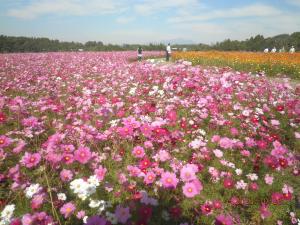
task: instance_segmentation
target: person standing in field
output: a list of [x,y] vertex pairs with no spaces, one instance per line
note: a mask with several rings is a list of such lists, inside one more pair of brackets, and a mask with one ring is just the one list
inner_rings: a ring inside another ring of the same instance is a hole
[[171,55],[171,48],[170,43],[169,43],[166,48],[166,61],[169,61],[169,59]]
[[295,49],[294,46],[292,46],[289,51],[291,53],[295,53]]
[[142,50],[141,46],[139,46],[137,52],[138,52],[137,56],[138,54],[138,61],[141,61],[142,60],[142,56],[143,48]]

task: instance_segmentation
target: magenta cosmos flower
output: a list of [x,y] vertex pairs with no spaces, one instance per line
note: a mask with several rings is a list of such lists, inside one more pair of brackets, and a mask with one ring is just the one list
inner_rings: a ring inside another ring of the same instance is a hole
[[82,164],[85,164],[91,159],[92,155],[90,149],[87,147],[79,147],[75,152],[75,156],[74,154],[75,160],[76,160]]
[[35,153],[31,154],[32,153],[25,152],[25,154],[21,160],[21,164],[28,168],[31,168],[37,166],[41,159],[41,155],[39,153]]
[[60,213],[63,214],[65,218],[66,218],[70,217],[75,210],[76,209],[74,204],[71,202],[64,204],[60,209]]
[[161,180],[162,185],[166,188],[176,188],[176,187],[178,183],[178,179],[176,178],[176,174],[168,172],[166,172],[162,174],[161,178],[160,182]]

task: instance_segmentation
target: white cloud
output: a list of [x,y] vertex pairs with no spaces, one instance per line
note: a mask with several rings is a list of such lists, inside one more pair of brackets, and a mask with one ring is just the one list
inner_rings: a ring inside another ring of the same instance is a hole
[[170,18],[168,21],[172,23],[188,22],[197,21],[204,21],[216,19],[236,18],[251,17],[260,17],[273,16],[281,14],[281,11],[271,6],[266,5],[262,4],[252,4],[254,5],[250,5],[238,8],[234,8],[218,10],[207,10],[199,12],[197,15],[193,15],[193,14],[189,16],[185,15],[177,16]]
[[284,33],[292,33],[296,31],[300,30],[300,15],[296,14],[280,14],[282,15],[274,16],[258,17],[246,18],[238,20],[224,20],[220,23],[215,21],[205,22],[186,22],[170,24],[170,28],[179,31],[181,37],[194,40],[197,43],[208,43],[206,44],[214,43],[218,41],[222,41],[228,38],[235,40],[244,40],[253,36],[260,34],[264,35],[265,37],[269,37]]
[[140,3],[134,5],[134,10],[138,13],[144,15],[149,15],[172,9],[175,10],[180,10],[188,8],[193,8],[197,7],[197,8],[201,6],[199,2],[196,0],[169,0],[157,1],[149,0],[145,0]]
[[117,19],[116,17],[116,22],[122,24],[126,24],[131,22],[135,20],[135,17],[118,17]]
[[71,15],[75,15],[80,16],[90,14],[105,14],[119,12],[126,8],[125,4],[123,4],[121,0],[113,0],[115,1],[107,0],[87,0],[89,1],[81,0],[63,0],[65,1],[57,0],[44,0],[40,1],[34,0],[29,3],[30,4],[8,10],[8,15],[14,17],[24,19],[33,19],[45,15],[66,15],[64,14]]
[[287,2],[287,3],[300,7],[300,0],[286,0]]

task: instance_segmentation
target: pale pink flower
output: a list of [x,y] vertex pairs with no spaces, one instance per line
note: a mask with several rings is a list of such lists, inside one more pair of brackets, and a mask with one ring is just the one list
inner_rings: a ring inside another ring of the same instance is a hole
[[274,178],[275,177],[268,175],[270,174],[266,174],[264,179],[265,179],[266,184],[271,185],[272,185]]
[[225,149],[229,149],[233,148],[233,144],[232,140],[226,137],[224,137],[220,139],[219,143],[220,147],[224,148]]

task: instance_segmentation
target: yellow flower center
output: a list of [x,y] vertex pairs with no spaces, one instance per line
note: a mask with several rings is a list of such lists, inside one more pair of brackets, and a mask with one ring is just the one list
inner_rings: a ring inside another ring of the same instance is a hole
[[167,183],[171,183],[172,181],[172,179],[171,178],[167,178],[166,181]]

